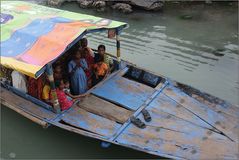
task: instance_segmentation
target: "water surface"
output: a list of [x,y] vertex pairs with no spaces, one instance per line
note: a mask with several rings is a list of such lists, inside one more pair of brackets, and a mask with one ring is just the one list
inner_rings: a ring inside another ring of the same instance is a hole
[[[172,8],[167,9],[162,13],[154,13],[137,11],[132,14],[126,15],[115,12],[98,13],[92,10],[87,10],[81,9],[74,3],[70,3],[63,6],[62,9],[89,14],[126,22],[131,26],[123,32],[121,38],[122,58],[142,67],[180,82],[185,83],[235,104],[239,104],[239,81],[238,24],[237,8],[227,5],[208,6],[200,5],[178,9]],[[2,146],[1,153],[4,158],[12,157],[25,159],[28,158],[109,158],[156,158],[153,156],[114,145],[107,149],[100,148],[100,141],[88,138],[53,127],[46,130],[6,108],[1,108]],[[96,48],[101,43],[106,45],[108,52],[115,53],[116,49],[114,40],[108,39],[106,33],[88,35],[90,47]],[[192,15],[192,19],[184,20],[179,17],[186,14]],[[225,56],[218,56],[214,50],[219,50],[219,55],[223,54]]]

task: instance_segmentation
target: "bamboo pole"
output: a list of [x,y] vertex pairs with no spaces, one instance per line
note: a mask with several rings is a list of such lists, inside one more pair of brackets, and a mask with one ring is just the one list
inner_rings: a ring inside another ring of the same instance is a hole
[[119,31],[120,30],[116,29],[116,41],[117,55],[117,60],[120,67],[121,57],[120,44],[120,40]]
[[58,98],[56,93],[56,89],[54,81],[53,72],[52,66],[51,64],[47,64],[46,69],[47,75],[50,82],[51,93],[52,95],[53,106],[53,110],[55,113],[59,113],[61,112],[59,103]]

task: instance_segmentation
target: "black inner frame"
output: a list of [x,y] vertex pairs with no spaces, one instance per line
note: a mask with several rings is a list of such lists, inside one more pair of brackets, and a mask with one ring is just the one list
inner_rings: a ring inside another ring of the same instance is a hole
[[145,71],[132,66],[129,66],[129,70],[123,75],[123,77],[140,83],[144,84],[150,87],[155,88],[161,81],[163,82],[165,81],[164,78],[161,77],[150,73]]

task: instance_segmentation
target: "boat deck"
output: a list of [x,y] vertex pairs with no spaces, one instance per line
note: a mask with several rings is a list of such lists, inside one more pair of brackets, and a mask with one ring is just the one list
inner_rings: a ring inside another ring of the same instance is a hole
[[[208,105],[197,100],[191,97],[178,88],[172,85],[172,83],[166,79],[153,88],[144,84],[123,77],[127,70],[127,68],[113,74],[105,80],[90,90],[89,95],[74,105],[73,107],[61,114],[55,114],[26,100],[3,88],[1,91],[1,100],[3,104],[30,119],[44,126],[50,124],[83,135],[120,145],[152,154],[170,158],[181,159],[238,159],[239,109],[238,107],[226,103],[222,105],[217,104],[213,105]],[[132,124],[129,119],[132,115],[141,119],[146,125],[146,129],[141,129]],[[152,117],[152,122],[145,122],[141,113],[142,109],[147,109],[150,113]]]

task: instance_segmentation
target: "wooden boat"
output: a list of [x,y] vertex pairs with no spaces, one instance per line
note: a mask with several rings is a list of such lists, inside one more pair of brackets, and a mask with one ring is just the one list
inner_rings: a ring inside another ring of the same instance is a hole
[[[176,159],[239,159],[238,148],[239,112],[239,107],[220,99],[183,84],[178,83],[167,78],[138,67],[120,59],[119,36],[119,32],[127,25],[124,23],[113,21],[87,15],[78,14],[49,8],[28,3],[15,1],[11,2],[3,1],[1,5],[3,15],[1,15],[1,51],[1,65],[14,69],[27,75],[36,78],[46,71],[51,78],[52,75],[51,64],[64,53],[85,34],[100,31],[109,31],[113,36],[116,31],[117,53],[115,59],[118,69],[104,80],[89,90],[88,95],[80,101],[76,103],[68,110],[60,112],[57,103],[52,107],[32,97],[5,83],[1,83],[1,104],[17,112],[23,116],[44,127],[54,126],[89,137],[101,140],[105,142],[123,146],[151,154]],[[19,52],[16,56],[13,44],[9,46],[6,41],[14,42],[11,38],[16,38],[14,33],[21,35],[34,33],[34,28],[42,24],[41,20],[38,25],[37,18],[57,17],[69,18],[62,21],[58,19],[60,24],[72,24],[65,28],[64,32],[67,33],[67,27],[76,27],[81,28],[74,33],[74,38],[64,39],[66,43],[54,43],[58,38],[46,39],[56,34],[48,35],[52,32],[39,36],[23,55]],[[41,38],[45,38],[48,45],[56,46],[61,45],[61,49],[55,49],[50,58],[48,57],[45,63],[39,63],[38,59],[34,61],[28,57],[36,58],[41,58],[40,53],[48,51],[40,48],[34,49],[38,53],[28,52],[41,42]],[[146,128],[141,129],[132,124],[130,120],[131,115],[139,118],[146,124]],[[147,109],[151,115],[153,121],[149,122],[145,122],[141,112],[143,109]],[[14,22],[17,18],[21,19],[21,24]],[[28,27],[34,19],[35,26]],[[50,78],[50,79],[52,83],[55,80]],[[12,29],[16,29],[12,34]],[[52,88],[54,91],[54,84]]]

